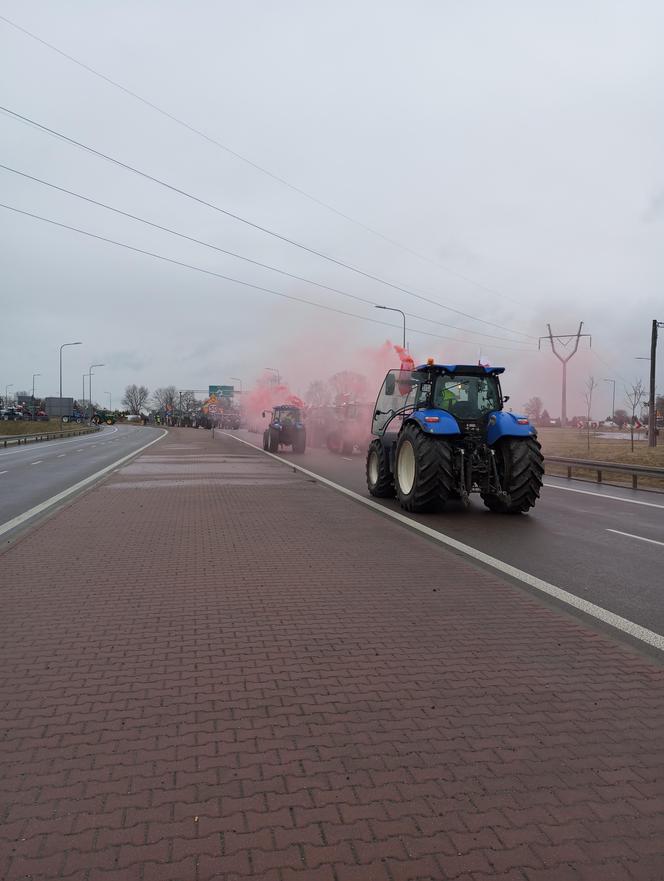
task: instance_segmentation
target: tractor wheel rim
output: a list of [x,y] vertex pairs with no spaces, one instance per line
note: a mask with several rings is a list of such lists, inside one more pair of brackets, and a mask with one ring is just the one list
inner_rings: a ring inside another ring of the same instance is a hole
[[376,485],[378,481],[379,472],[378,463],[378,458],[377,454],[374,450],[370,455],[369,462],[369,479],[372,486]]
[[412,443],[409,441],[404,441],[399,452],[397,468],[397,475],[400,489],[405,495],[409,494],[413,487],[415,480],[415,455]]

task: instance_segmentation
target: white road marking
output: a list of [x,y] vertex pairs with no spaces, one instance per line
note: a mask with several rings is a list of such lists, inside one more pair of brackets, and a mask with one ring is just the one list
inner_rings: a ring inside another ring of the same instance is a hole
[[606,531],[628,537],[650,543],[661,546],[664,546],[664,541],[659,541],[629,533],[613,529],[607,529]]
[[76,448],[75,451],[82,451],[85,449],[83,448]]
[[42,460],[38,460],[33,462],[29,463],[32,465],[37,465],[42,463],[44,461]]
[[300,472],[372,509],[379,513],[392,519],[500,572],[589,615],[647,644],[664,652],[664,636],[641,626],[627,619],[494,557],[414,520],[336,483],[289,460],[263,450],[250,442],[231,434],[223,432],[228,436]]
[[104,475],[126,462],[165,437],[169,433],[164,429],[162,434],[148,443],[142,446],[73,485],[6,522],[0,525],[0,535],[4,534],[46,510],[81,489],[97,480]]
[[341,457],[346,461],[355,461],[352,458],[348,457]]
[[594,496],[602,499],[606,499],[644,506],[664,509],[664,504],[660,504],[632,499],[580,489],[560,486],[548,483],[543,483],[546,488],[577,493]]
[[[79,435],[74,438],[63,439],[56,441],[45,441],[42,443],[47,443],[49,451],[53,447],[74,442],[81,442],[81,438],[85,439],[86,435]],[[0,457],[4,457],[10,455],[14,455],[18,453],[23,453],[31,451],[27,449],[28,445],[21,445],[17,444],[15,448],[10,450],[4,450],[0,453]],[[112,433],[119,431],[117,427],[104,430],[105,432]],[[87,436],[92,437],[97,436],[97,433],[93,433]],[[116,440],[117,438],[112,439]]]
[[59,454],[58,453],[57,458],[61,458],[66,456],[66,454],[62,453],[64,454]]
[[2,470],[4,471],[0,471],[0,474],[4,474],[9,472],[6,470]]

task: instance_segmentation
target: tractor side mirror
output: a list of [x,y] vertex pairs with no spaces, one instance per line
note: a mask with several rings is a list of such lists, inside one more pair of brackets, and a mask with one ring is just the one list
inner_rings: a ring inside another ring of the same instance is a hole
[[508,395],[503,397],[503,401],[506,402],[510,400],[510,396]]
[[389,373],[386,378],[385,383],[385,394],[388,396],[393,396],[395,392],[395,377],[393,373]]
[[266,414],[266,413],[264,410],[262,413],[262,417],[265,418]]

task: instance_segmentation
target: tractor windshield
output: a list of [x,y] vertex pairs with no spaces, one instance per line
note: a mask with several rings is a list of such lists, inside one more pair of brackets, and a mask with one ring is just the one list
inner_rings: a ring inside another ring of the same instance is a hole
[[438,376],[435,382],[432,403],[434,407],[446,410],[458,419],[476,419],[492,411],[500,409],[501,401],[498,383],[495,377],[490,375],[480,376],[455,374]]
[[372,433],[381,435],[387,427],[391,431],[398,431],[402,420],[401,417],[394,418],[394,413],[405,407],[413,406],[419,401],[421,384],[428,380],[427,375],[420,372],[394,369],[389,371],[377,398],[372,425]]
[[295,408],[288,408],[275,411],[275,417],[276,421],[285,422],[297,422],[301,421],[300,411]]

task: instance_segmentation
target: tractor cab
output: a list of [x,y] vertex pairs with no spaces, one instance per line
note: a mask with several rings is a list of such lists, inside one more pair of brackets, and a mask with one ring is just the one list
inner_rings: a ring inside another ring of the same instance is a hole
[[[441,365],[427,364],[410,371],[394,369],[388,372],[378,396],[372,422],[372,434],[379,436],[388,431],[398,431],[406,416],[415,414],[419,421],[420,411],[444,411],[444,414],[428,413],[424,415],[424,426],[439,426],[446,429],[445,433],[460,433],[464,422],[484,422],[491,413],[503,409],[503,398],[498,377],[505,369],[500,367],[492,368],[470,365]],[[452,417],[453,421],[447,420],[446,415]]]

